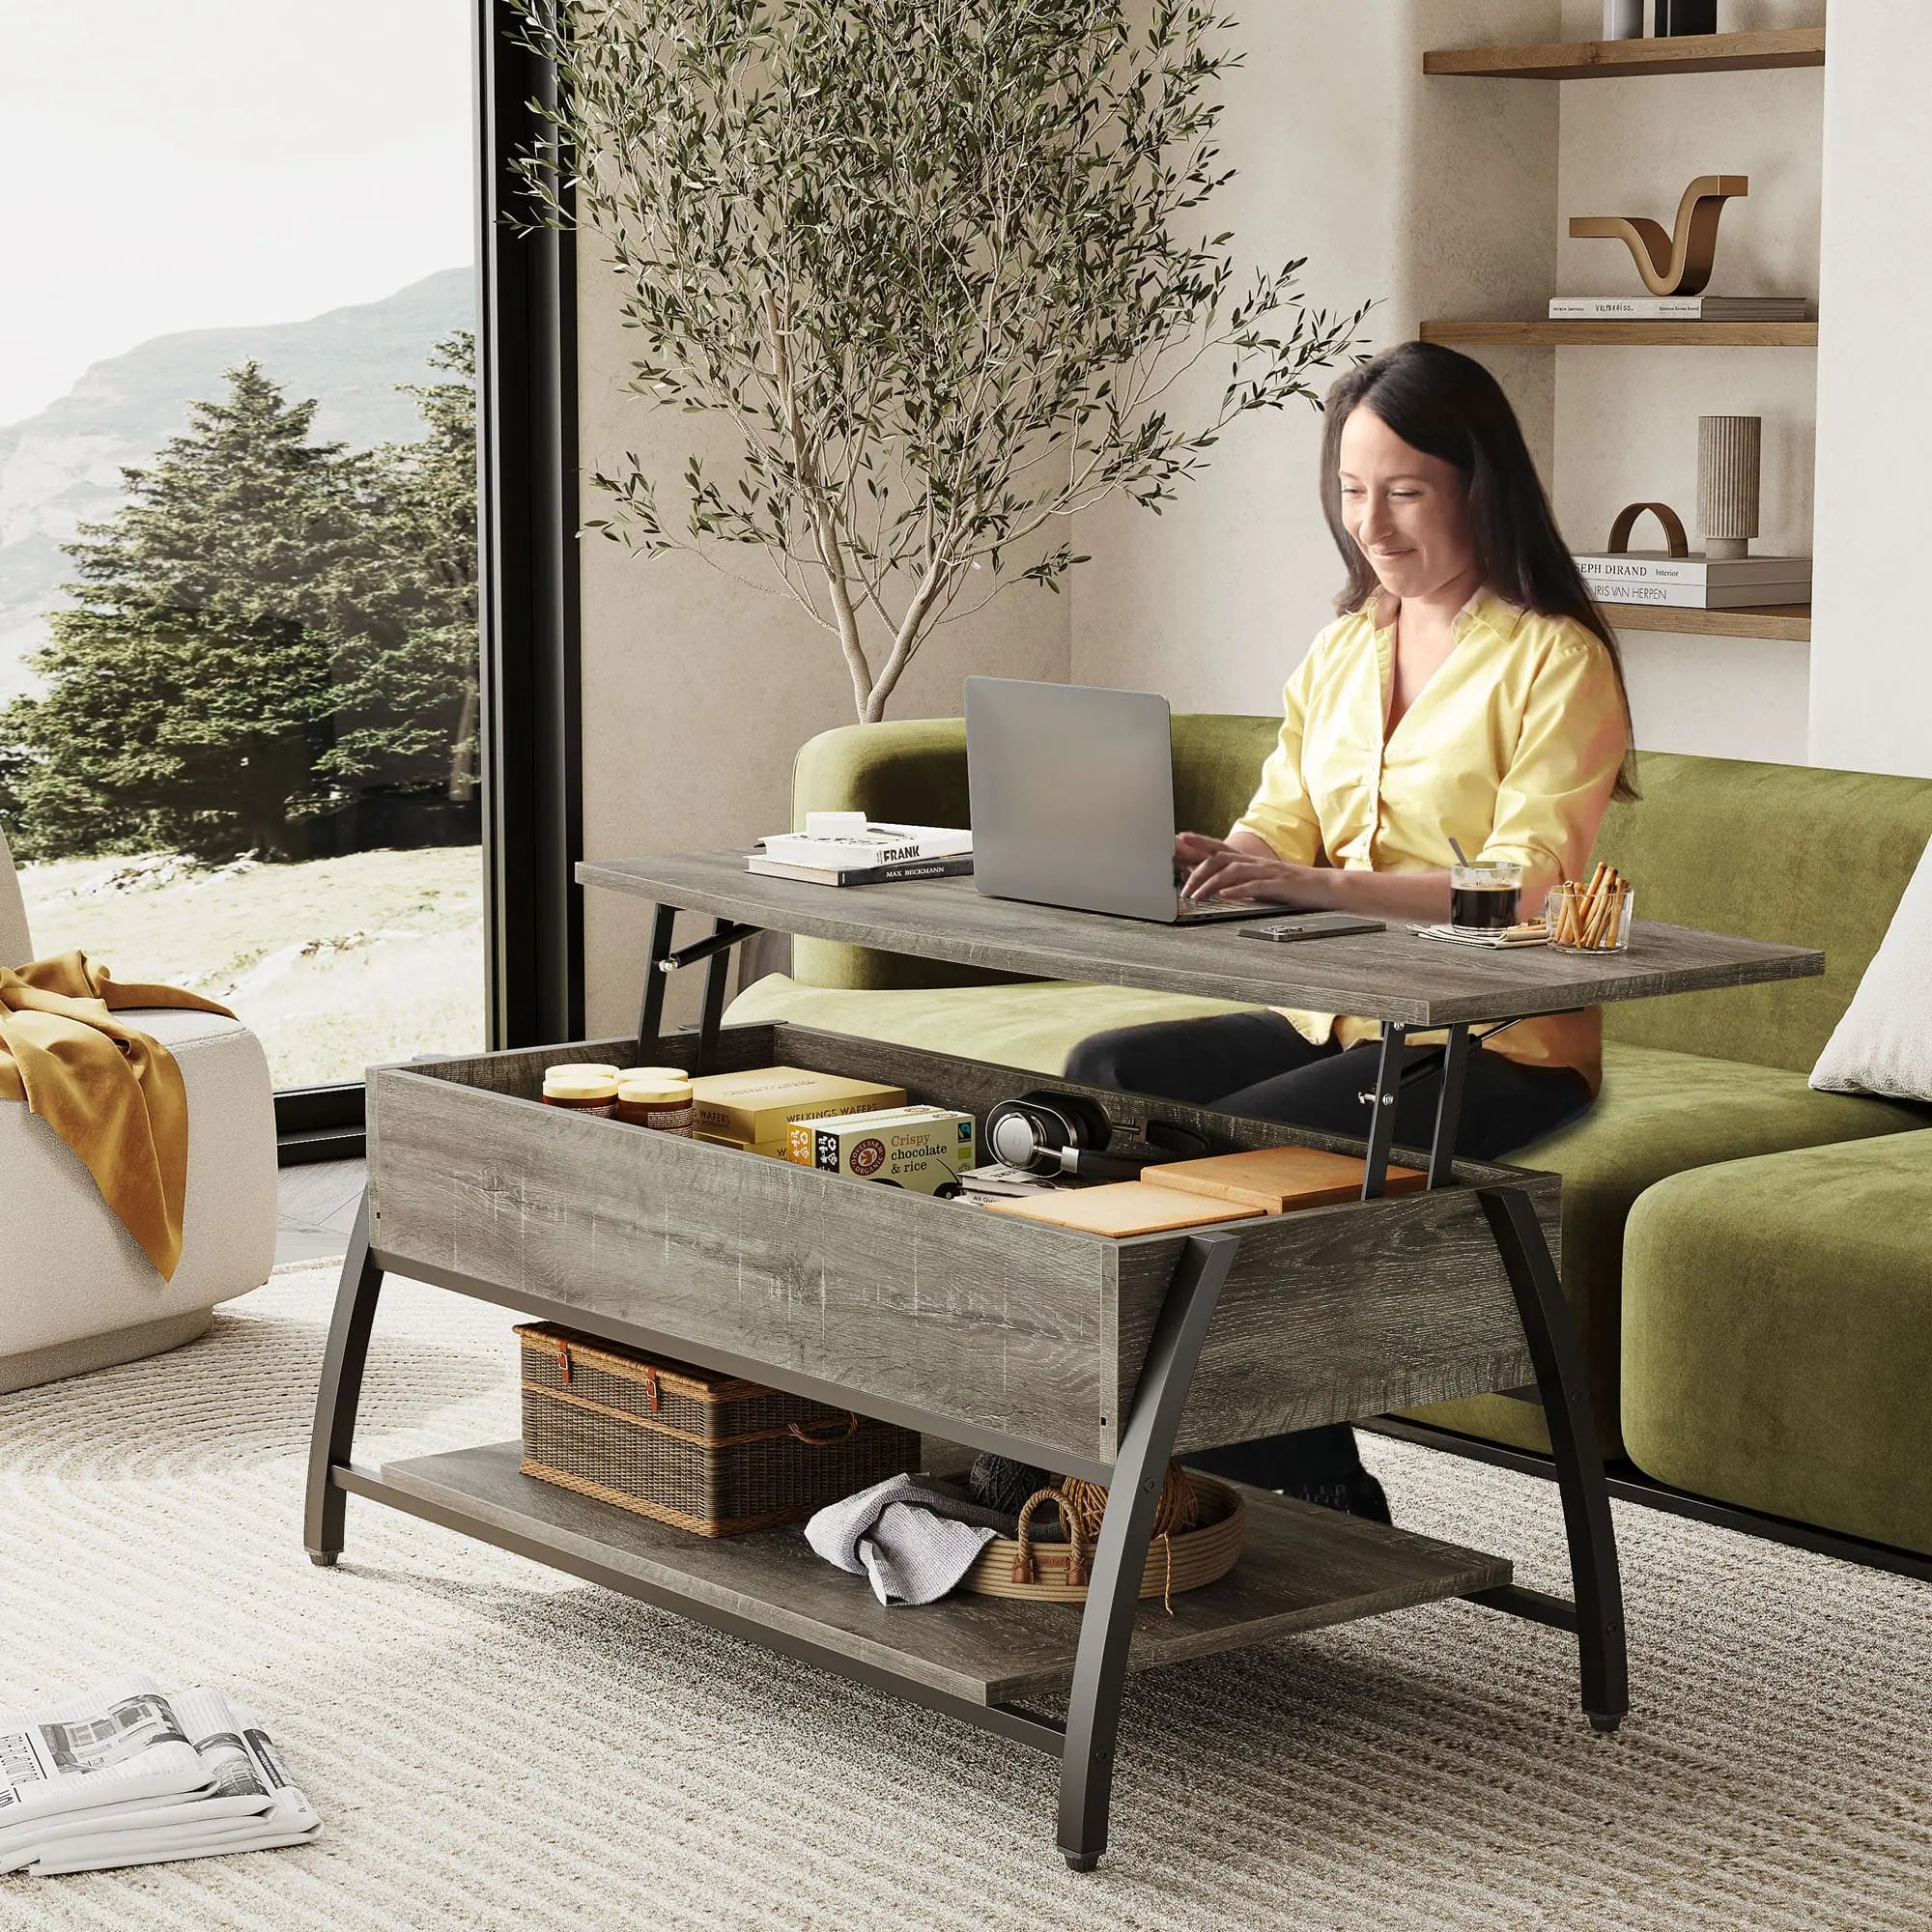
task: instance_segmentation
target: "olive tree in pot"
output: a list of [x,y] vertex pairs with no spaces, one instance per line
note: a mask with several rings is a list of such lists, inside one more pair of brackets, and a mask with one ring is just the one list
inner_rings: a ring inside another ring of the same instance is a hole
[[[1056,588],[1076,563],[1068,518],[1116,492],[1158,512],[1236,416],[1319,398],[1310,374],[1348,355],[1364,316],[1312,309],[1297,293],[1301,260],[1238,278],[1226,233],[1208,234],[1208,204],[1231,177],[1215,144],[1218,79],[1239,61],[1229,16],[1201,0],[515,0],[526,44],[555,68],[554,145],[519,157],[537,224],[593,229],[620,284],[622,320],[641,337],[630,385],[646,403],[729,418],[727,474],[688,457],[673,508],[642,461],[595,477],[611,512],[586,526],[651,555],[671,548],[761,550],[771,574],[760,585],[788,594],[840,647],[860,721],[875,723],[924,639],[1013,580]],[[1169,414],[1183,377],[1227,362],[1227,382],[1192,421]]]

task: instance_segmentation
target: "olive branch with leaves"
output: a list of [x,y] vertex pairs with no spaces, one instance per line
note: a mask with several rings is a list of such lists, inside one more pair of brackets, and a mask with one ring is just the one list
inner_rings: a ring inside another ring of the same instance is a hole
[[[729,419],[727,474],[689,455],[675,514],[639,456],[593,479],[611,506],[590,528],[649,554],[685,547],[718,563],[721,544],[760,548],[781,589],[838,640],[861,721],[876,723],[908,665],[936,627],[976,612],[1009,581],[1058,585],[1078,562],[1065,520],[1118,492],[1159,513],[1237,415],[1320,398],[1309,375],[1350,354],[1365,316],[1310,308],[1297,293],[1298,258],[1237,288],[1228,233],[1206,236],[1204,208],[1234,174],[1219,161],[1215,83],[1242,59],[1226,42],[1235,22],[1214,5],[1157,0],[1136,25],[1122,0],[512,0],[525,45],[554,69],[555,99],[536,104],[549,138],[515,160],[530,203],[528,225],[593,230],[620,285],[620,319],[642,338],[628,386],[648,403]],[[1230,368],[1218,404],[1190,425],[1168,414],[1178,383],[1219,355]]]

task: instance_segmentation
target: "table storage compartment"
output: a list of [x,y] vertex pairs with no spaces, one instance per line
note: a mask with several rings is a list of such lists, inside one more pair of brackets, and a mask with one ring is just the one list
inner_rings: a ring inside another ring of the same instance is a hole
[[[542,1069],[569,1059],[629,1062],[637,1042],[617,1039],[378,1068],[369,1075],[372,1248],[396,1272],[495,1285],[507,1306],[909,1426],[937,1413],[956,1440],[979,1447],[1027,1444],[1030,1461],[1102,1480],[1185,1236],[1162,1235],[1113,1240],[541,1105]],[[1472,1186],[1487,1179],[1528,1187],[1554,1248],[1557,1178],[1463,1162],[1452,1188],[1230,1223],[1241,1243],[1180,1422],[1178,1451],[1531,1381],[1513,1294]],[[1038,1074],[783,1024],[724,1029],[717,1053],[721,1070],[783,1063],[892,1081],[917,1099],[984,1114],[996,1101],[1042,1084]],[[1141,1096],[1087,1089],[1128,1132],[1156,1118],[1193,1128],[1216,1152],[1295,1141],[1358,1152],[1360,1145]],[[646,1047],[651,1063],[694,1065],[696,1037],[678,1033]]]

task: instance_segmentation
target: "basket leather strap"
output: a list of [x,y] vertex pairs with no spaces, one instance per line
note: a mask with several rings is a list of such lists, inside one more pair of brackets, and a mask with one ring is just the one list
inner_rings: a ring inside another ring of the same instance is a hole
[[700,1447],[721,1448],[791,1436],[810,1446],[836,1446],[854,1437],[861,1423],[856,1413],[848,1411],[842,1424],[832,1425],[838,1433],[824,1437],[808,1435],[803,1425],[792,1422],[769,1429],[725,1435],[709,1435],[683,1430],[668,1422],[637,1414],[547,1384],[524,1380],[524,1391],[544,1395],[577,1408],[592,1412]]

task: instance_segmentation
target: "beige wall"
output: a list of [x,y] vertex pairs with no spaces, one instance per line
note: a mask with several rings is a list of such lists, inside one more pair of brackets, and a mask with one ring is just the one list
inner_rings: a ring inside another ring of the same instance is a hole
[[[1552,39],[1559,25],[1556,0],[1301,0],[1242,10],[1246,66],[1230,77],[1221,138],[1226,160],[1239,171],[1215,207],[1242,255],[1262,264],[1308,256],[1303,280],[1311,300],[1334,308],[1380,298],[1366,327],[1377,350],[1412,336],[1421,316],[1521,312],[1548,295],[1553,270],[1556,89],[1491,81],[1423,81],[1420,51],[1445,40]],[[1211,468],[1157,518],[1129,504],[1107,504],[1079,518],[1078,547],[1095,557],[1074,581],[1071,674],[1081,681],[1164,690],[1178,708],[1269,712],[1315,633],[1329,619],[1342,572],[1316,497],[1321,417],[1310,408],[1242,417],[1226,434]],[[1518,351],[1496,358],[1542,461],[1549,448],[1552,373],[1548,354]],[[1216,400],[1204,384],[1196,408]]]
[[1921,0],[1848,0],[1833,9],[1824,115],[1826,232],[1822,265],[1815,639],[1810,676],[1812,762],[1932,777],[1932,627],[1923,618],[1916,576],[1927,557],[1926,452],[1932,445],[1932,371],[1923,349],[1924,318],[1932,297],[1932,114],[1924,77],[1932,58],[1932,9]]
[[[789,824],[790,764],[797,747],[816,732],[854,721],[852,691],[837,643],[790,601],[720,573],[730,568],[756,584],[762,553],[713,554],[719,568],[682,552],[646,561],[597,536],[582,539],[582,682],[584,851],[590,857],[742,844]],[[711,420],[645,407],[623,390],[635,347],[617,319],[611,278],[587,235],[580,239],[580,438],[583,474],[615,469],[631,449],[654,466],[668,508],[689,449],[702,447]],[[895,718],[958,714],[960,678],[969,671],[1060,680],[1068,676],[1068,603],[1032,585],[1013,584],[976,618],[939,630],[911,665],[891,704]],[[592,1035],[633,1025],[649,932],[649,906],[596,890],[585,903],[586,1002]],[[696,1019],[703,974],[690,971],[673,980],[667,1023]],[[584,484],[582,515],[602,515],[598,494]],[[710,929],[707,922],[686,916],[679,942]]]

